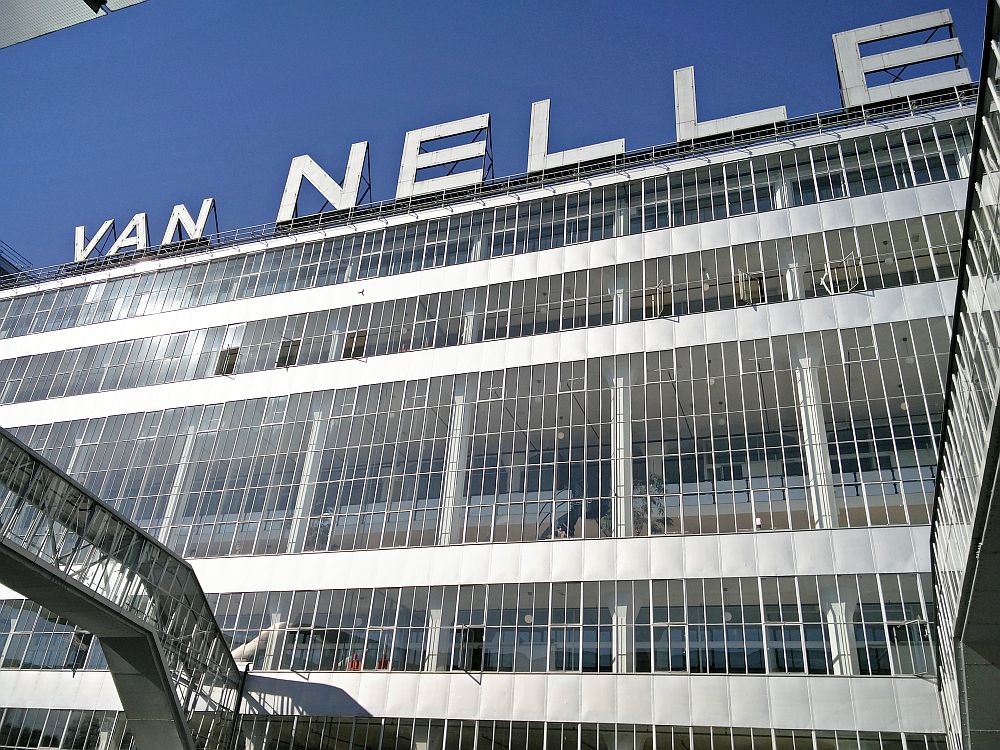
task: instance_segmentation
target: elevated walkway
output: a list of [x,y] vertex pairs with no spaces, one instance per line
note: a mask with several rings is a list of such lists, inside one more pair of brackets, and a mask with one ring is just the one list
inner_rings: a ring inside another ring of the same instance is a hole
[[0,428],[0,582],[99,637],[131,731],[140,750],[184,750],[226,748],[232,742],[237,716],[241,677],[192,568],[181,558],[109,508],[92,494]]

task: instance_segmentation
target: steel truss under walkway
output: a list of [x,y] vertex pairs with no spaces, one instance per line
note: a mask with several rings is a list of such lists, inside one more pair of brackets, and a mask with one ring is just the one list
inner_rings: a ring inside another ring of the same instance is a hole
[[189,750],[229,747],[236,725],[241,677],[195,575],[188,563],[102,503],[98,498],[0,428],[0,582],[98,637],[115,683],[130,729],[140,749]]

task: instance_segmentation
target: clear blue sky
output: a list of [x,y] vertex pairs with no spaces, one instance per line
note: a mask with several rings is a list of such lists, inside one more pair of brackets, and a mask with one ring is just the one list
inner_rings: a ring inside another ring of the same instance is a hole
[[352,141],[370,140],[375,200],[393,197],[405,131],[483,112],[491,112],[496,175],[501,176],[525,170],[530,106],[535,99],[552,98],[551,151],[624,136],[630,149],[674,140],[672,69],[695,65],[701,120],[784,104],[793,116],[840,107],[831,33],[950,6],[975,79],[979,73],[985,0],[921,0],[818,2],[814,0],[630,2],[343,3],[330,0],[150,0],[143,5],[0,51],[0,237],[38,266],[72,260],[74,226],[85,223],[91,232],[106,218],[116,217],[120,229],[136,211],[149,211],[151,242],[157,243],[172,205],[184,201],[194,213],[203,197],[216,196],[222,229],[273,221],[291,156],[307,152],[339,180]]

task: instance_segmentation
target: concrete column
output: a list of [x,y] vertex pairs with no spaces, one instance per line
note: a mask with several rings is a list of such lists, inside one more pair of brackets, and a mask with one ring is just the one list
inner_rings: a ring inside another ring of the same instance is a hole
[[179,465],[169,492],[163,518],[160,540],[166,542],[169,532],[169,528],[175,524],[182,507],[182,501],[186,493],[186,483],[196,432],[196,427],[192,425],[187,429],[184,439]]
[[463,303],[462,320],[459,343],[464,344],[475,343],[479,338],[479,334],[481,330],[482,316],[477,314],[475,303],[475,296],[467,293],[463,298]]
[[437,544],[444,545],[461,542],[462,521],[461,509],[464,505],[466,477],[469,453],[474,401],[467,393],[467,384],[464,377],[457,377],[455,384],[451,413],[449,421],[442,492],[442,506],[438,529]]
[[[348,331],[346,327],[342,329],[339,328],[331,333],[331,338],[330,361],[340,361],[343,359],[344,349],[347,339]],[[345,319],[344,326],[348,325]]]
[[959,167],[959,173],[962,178],[966,178],[970,175],[972,155],[971,142],[961,137],[958,142],[959,152],[959,157],[958,161]]
[[264,640],[264,656],[261,669],[265,671],[277,671],[280,666],[281,655],[284,647],[285,638],[294,636],[291,631],[286,632],[286,626],[288,622],[282,619],[282,612],[271,612],[269,616],[269,624],[265,631],[261,632],[262,637],[267,632],[267,636]]
[[443,727],[433,726],[416,726],[414,732],[412,746],[413,750],[441,750],[444,746],[444,734]]
[[264,734],[262,726],[254,726],[252,731],[257,730],[253,733],[247,733],[243,734],[246,730],[242,731],[244,741],[244,750],[263,750],[265,743],[265,738],[256,733]]
[[777,188],[773,194],[773,205],[774,209],[782,209],[791,207],[790,194],[791,196],[790,182],[786,179],[781,179],[780,182],[774,183]]
[[481,234],[472,238],[470,253],[470,262],[480,261],[483,257],[484,236]]
[[629,226],[628,201],[627,197],[620,194],[616,196],[615,219],[615,237],[623,237],[628,235]]
[[[347,261],[344,271],[344,281],[349,282],[357,280],[360,267],[360,255],[356,256],[352,254],[348,253],[346,257]],[[343,259],[344,255],[340,257]]]
[[857,675],[860,671],[853,622],[858,605],[857,591],[849,588],[843,595],[839,594],[836,584],[832,583],[820,589],[820,603],[831,651],[832,663],[832,673],[836,675]]
[[309,437],[297,488],[288,543],[288,552],[297,553],[303,550],[308,523],[306,517],[311,508],[316,488],[316,481],[327,436],[329,422],[320,411],[313,411],[309,423]]
[[442,656],[439,652],[441,644],[442,609],[441,602],[431,604],[428,610],[426,649],[425,654],[425,670],[430,671],[437,671],[445,669],[446,665],[442,663]]
[[629,359],[627,355],[620,355],[615,358],[613,370],[609,375],[611,402],[611,451],[614,537],[629,537],[633,535],[632,499],[631,414]]
[[613,324],[629,322],[630,318],[630,301],[628,271],[628,266],[623,266],[618,268],[614,282],[614,288],[612,289],[613,303]]
[[821,392],[817,370],[812,361],[805,353],[804,345],[795,344],[791,353],[800,438],[807,471],[806,488],[809,505],[810,521],[813,528],[822,529],[837,528],[837,518],[828,441],[824,411],[820,400]]
[[444,621],[444,611],[454,612],[455,602],[453,598],[449,601],[445,600],[444,589],[435,586],[431,590],[427,616],[427,635],[425,643],[425,651],[424,670],[429,671],[447,671],[450,666],[450,646],[444,634],[447,628]]
[[630,598],[627,592],[621,591],[617,593],[612,619],[613,625],[612,637],[613,655],[613,670],[618,673],[625,673],[633,671],[632,636],[632,630],[630,626]]
[[793,247],[789,244],[780,251],[779,260],[783,281],[785,300],[798,300],[804,298],[805,281],[804,276],[804,268],[795,255]]
[[102,726],[99,730],[98,740],[96,750],[110,750],[113,746],[113,731]]
[[65,469],[66,473],[72,476],[76,469],[76,465],[82,443],[82,437],[77,437],[74,441],[74,446],[68,463]]

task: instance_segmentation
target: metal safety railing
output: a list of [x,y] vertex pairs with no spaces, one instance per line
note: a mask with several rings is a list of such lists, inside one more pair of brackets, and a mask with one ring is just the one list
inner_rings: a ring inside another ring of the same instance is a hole
[[0,240],[0,273],[9,272],[13,271],[18,273],[27,271],[31,266],[30,262],[19,253],[5,241]]
[[[161,659],[180,708],[187,720],[193,748],[225,747],[234,730],[242,678],[190,564],[118,514],[4,430],[0,428],[0,546],[6,559],[15,563],[0,565],[0,580],[29,596],[32,583],[24,580],[34,576],[50,585],[53,577],[91,598],[97,611],[107,610],[110,633],[121,634],[123,621],[135,623],[159,644],[152,657]],[[39,602],[54,611],[58,604]],[[73,622],[73,613],[58,613]],[[128,717],[127,696],[121,696]]]
[[0,278],[0,290],[65,278],[150,260],[205,252],[256,241],[281,238],[303,231],[342,226],[437,208],[460,202],[467,202],[565,183],[581,181],[634,168],[658,165],[745,147],[789,140],[794,137],[814,135],[906,116],[925,114],[939,110],[975,104],[978,88],[975,83],[927,94],[789,119],[781,122],[706,138],[651,147],[555,169],[519,174],[466,187],[366,204],[347,209],[326,211],[297,218],[281,223],[272,222],[220,232],[192,241],[176,242],[139,251],[32,269]]

